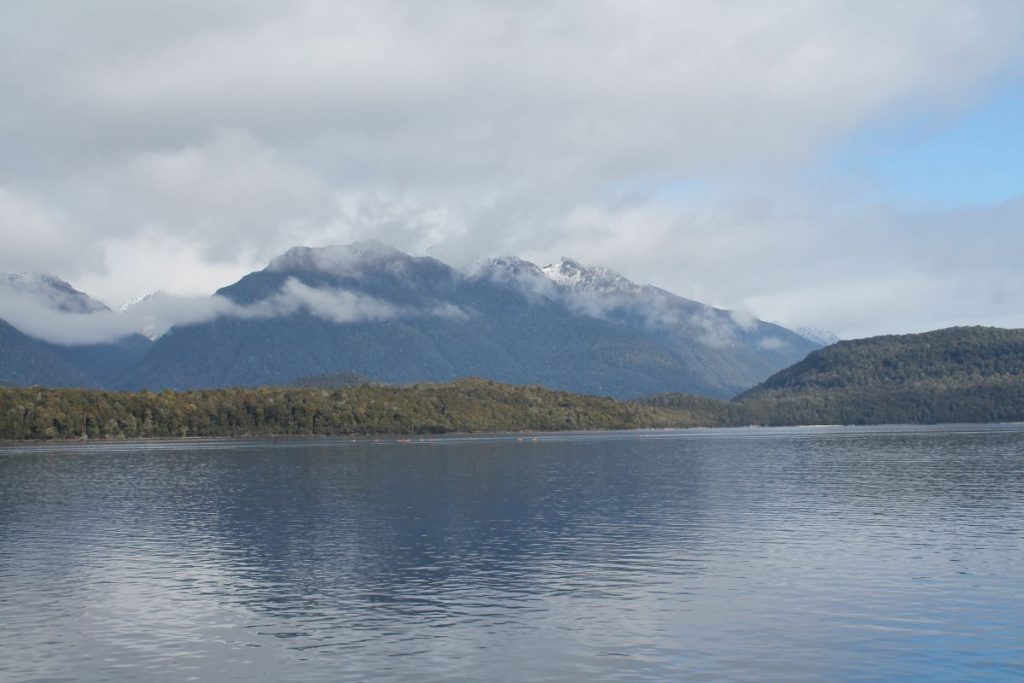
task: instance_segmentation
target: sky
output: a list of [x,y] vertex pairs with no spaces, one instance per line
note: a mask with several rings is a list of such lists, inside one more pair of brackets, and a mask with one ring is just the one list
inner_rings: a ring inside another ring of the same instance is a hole
[[636,281],[793,327],[821,327],[848,338],[973,323],[1024,328],[1024,4],[1018,0],[882,2],[791,0],[465,2],[190,0],[175,2],[15,0],[0,7],[0,270],[52,273],[114,307],[131,297],[155,290],[196,297],[226,286],[294,245],[321,246],[373,239],[459,266],[485,256],[517,255],[544,265],[563,255],[606,266]]

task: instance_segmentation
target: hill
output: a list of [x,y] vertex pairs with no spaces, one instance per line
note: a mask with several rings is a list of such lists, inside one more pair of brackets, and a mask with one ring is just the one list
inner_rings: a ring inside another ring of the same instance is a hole
[[884,336],[840,342],[809,354],[806,358],[730,401],[673,393],[652,396],[642,400],[646,405],[687,412],[696,422],[710,426],[1007,422],[1024,420],[1024,330],[977,327],[956,327],[918,334]]
[[853,424],[1024,421],[1024,330],[977,327],[956,327],[920,334],[885,336],[841,342],[819,350],[736,398],[752,421],[767,424]]

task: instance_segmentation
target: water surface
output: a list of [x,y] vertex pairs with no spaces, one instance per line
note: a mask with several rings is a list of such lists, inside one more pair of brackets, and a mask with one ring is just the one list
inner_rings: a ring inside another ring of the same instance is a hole
[[0,445],[0,680],[304,681],[389,680],[1024,680],[1024,425],[707,430],[500,437],[455,437],[409,442],[335,439]]

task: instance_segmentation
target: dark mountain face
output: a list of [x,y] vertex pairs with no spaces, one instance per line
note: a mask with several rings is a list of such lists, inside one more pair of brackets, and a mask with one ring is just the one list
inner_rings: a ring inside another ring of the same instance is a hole
[[375,381],[396,383],[478,376],[509,382],[625,397],[668,391],[682,391],[726,397],[750,386],[816,348],[811,342],[776,325],[746,320],[651,287],[641,287],[604,269],[593,269],[565,259],[554,272],[514,258],[486,262],[472,274],[466,275],[432,258],[415,258],[373,242],[320,249],[294,248],[264,268],[217,292],[237,306],[235,312],[206,323],[176,327],[160,339],[120,387],[153,389],[288,384],[300,377],[354,373]]
[[82,372],[98,385],[103,387],[112,386],[122,380],[126,373],[142,360],[153,344],[149,339],[140,334],[135,334],[107,343],[76,345],[62,345],[43,343],[51,352]]
[[56,353],[45,343],[25,335],[9,324],[0,319],[0,383],[13,386],[25,386],[36,385],[54,387],[81,387],[90,388],[97,387],[98,383],[79,368]]

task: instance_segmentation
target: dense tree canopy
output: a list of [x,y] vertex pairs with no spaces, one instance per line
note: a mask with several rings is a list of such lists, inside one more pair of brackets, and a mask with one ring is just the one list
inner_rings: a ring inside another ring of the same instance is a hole
[[763,425],[916,423],[1024,421],[1024,331],[979,327],[960,327],[913,335],[885,336],[838,343],[810,354],[806,359],[782,371],[729,403],[676,394],[654,397],[645,401],[650,405],[690,411],[695,420],[716,425],[758,424]]
[[404,387],[364,386],[337,389],[277,388],[231,389],[184,392],[136,393],[72,389],[0,388],[0,439],[130,438],[205,436],[275,435],[403,434],[494,431],[542,431],[576,429],[620,429],[671,426],[692,426],[696,423],[684,412],[597,397],[470,379],[447,384],[423,384]]

